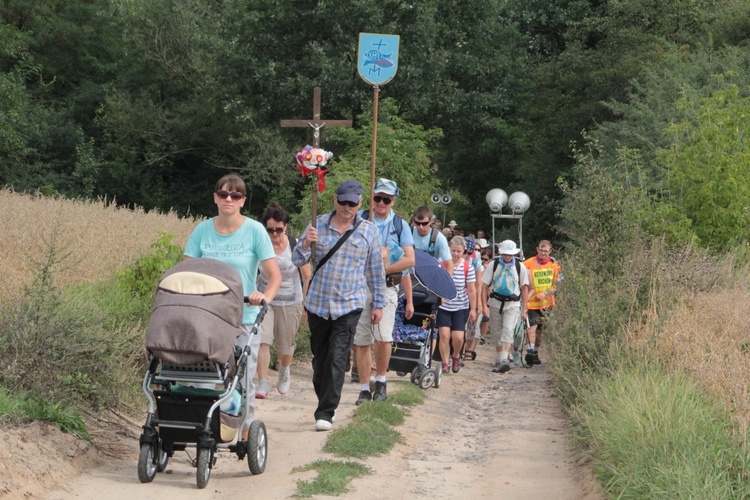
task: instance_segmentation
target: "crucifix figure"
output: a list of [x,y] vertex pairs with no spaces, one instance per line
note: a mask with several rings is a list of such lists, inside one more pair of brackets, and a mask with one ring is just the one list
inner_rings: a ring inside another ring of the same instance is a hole
[[[313,120],[281,120],[280,125],[284,128],[304,128],[311,127],[313,130],[313,135],[312,148],[320,148],[320,132],[323,127],[328,127],[332,128],[341,127],[352,127],[352,120],[332,120],[322,121],[320,117],[321,99],[321,87],[314,87],[313,104]],[[318,192],[317,183],[313,182],[312,201],[311,213],[312,217],[312,222],[314,225],[317,218],[317,194]],[[315,249],[313,244],[312,251],[313,265],[315,260]]]

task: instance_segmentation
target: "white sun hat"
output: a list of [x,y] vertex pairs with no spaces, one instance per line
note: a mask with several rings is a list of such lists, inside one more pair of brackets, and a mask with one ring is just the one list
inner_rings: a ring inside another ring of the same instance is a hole
[[516,255],[519,253],[520,249],[516,247],[515,241],[510,240],[504,240],[499,246],[499,253],[502,255]]

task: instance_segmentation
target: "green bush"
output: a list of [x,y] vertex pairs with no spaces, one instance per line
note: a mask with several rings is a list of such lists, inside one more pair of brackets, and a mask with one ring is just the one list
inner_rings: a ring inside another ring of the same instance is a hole
[[160,232],[156,242],[151,245],[155,252],[140,257],[127,268],[118,272],[118,279],[125,289],[130,291],[134,297],[147,299],[149,302],[153,299],[158,281],[163,273],[181,261],[183,257],[183,248],[172,243],[173,235],[168,233]]
[[[40,400],[69,405],[84,404],[94,407],[112,407],[133,391],[134,371],[143,361],[142,334],[137,325],[119,321],[94,305],[89,299],[89,295],[74,289],[64,293],[57,289],[48,276],[28,289],[20,305],[0,313],[0,359],[4,360],[0,367],[0,386],[13,391],[25,391]],[[106,296],[100,299],[106,303]]]

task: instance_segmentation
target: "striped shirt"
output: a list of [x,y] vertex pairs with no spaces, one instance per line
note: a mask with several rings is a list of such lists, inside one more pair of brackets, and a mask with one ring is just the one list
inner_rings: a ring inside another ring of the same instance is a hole
[[[448,311],[457,311],[463,309],[469,309],[470,303],[467,292],[467,283],[476,283],[476,275],[473,266],[466,260],[462,258],[462,264],[454,266],[453,279],[457,292],[455,299],[446,300],[439,308]],[[468,272],[465,271],[465,267],[468,268]]]
[[[373,308],[381,309],[385,307],[385,270],[380,248],[378,232],[373,224],[357,215],[356,220],[362,220],[357,228],[345,242],[318,271],[309,286],[305,306],[308,311],[323,318],[336,319],[358,309],[365,309],[368,287],[373,297]],[[316,223],[318,238],[316,245],[316,256],[318,263],[343,235],[331,223],[332,213],[318,216]],[[292,260],[298,268],[311,260],[311,248],[303,252],[302,245],[306,239],[306,229],[293,251]]]

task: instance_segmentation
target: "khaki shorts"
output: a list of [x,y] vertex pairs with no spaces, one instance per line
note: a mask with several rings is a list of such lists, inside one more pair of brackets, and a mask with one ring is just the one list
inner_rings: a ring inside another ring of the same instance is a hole
[[521,316],[520,306],[512,307],[510,302],[506,302],[502,315],[499,312],[499,308],[490,307],[490,328],[493,341],[497,347],[504,343],[512,344],[514,340],[514,335],[515,327]]
[[371,325],[372,297],[368,289],[367,298],[367,305],[363,310],[359,321],[356,330],[353,343],[357,346],[365,346],[372,345],[375,341],[384,342],[392,342],[394,337],[392,337],[398,300],[398,287],[387,287],[385,295],[386,302],[381,320],[377,325]]
[[295,340],[303,312],[303,303],[285,306],[278,306],[270,305],[266,314],[260,326],[261,343],[270,345],[275,343],[278,354],[285,355],[293,355],[295,351]]

